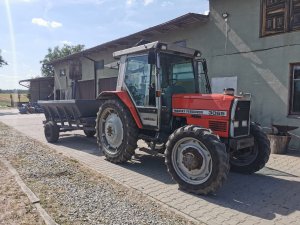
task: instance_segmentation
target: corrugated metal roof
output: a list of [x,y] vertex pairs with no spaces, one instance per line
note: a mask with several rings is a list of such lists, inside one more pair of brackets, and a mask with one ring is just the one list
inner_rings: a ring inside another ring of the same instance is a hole
[[208,16],[200,14],[192,13],[188,13],[184,15],[176,18],[167,22],[154,26],[138,32],[118,39],[104,43],[99,45],[71,55],[52,61],[48,64],[55,64],[67,60],[76,58],[81,56],[85,56],[91,53],[97,52],[108,48],[113,47],[124,45],[125,46],[130,44],[135,43],[144,38],[152,35],[165,33],[182,28],[195,23],[200,22],[204,23],[208,21]]

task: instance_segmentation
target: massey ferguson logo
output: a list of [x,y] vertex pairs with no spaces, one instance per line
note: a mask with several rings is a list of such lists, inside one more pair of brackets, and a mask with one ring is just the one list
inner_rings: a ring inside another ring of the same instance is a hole
[[185,114],[198,115],[216,116],[226,117],[227,116],[227,112],[225,111],[206,110],[198,110],[182,109],[173,109],[173,113]]

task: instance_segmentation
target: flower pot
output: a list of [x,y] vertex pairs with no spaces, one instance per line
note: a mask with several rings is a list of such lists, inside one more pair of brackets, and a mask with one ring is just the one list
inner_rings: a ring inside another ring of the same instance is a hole
[[278,135],[268,134],[268,138],[270,142],[271,153],[276,154],[285,154],[287,152],[290,140],[291,140],[291,136],[287,135]]

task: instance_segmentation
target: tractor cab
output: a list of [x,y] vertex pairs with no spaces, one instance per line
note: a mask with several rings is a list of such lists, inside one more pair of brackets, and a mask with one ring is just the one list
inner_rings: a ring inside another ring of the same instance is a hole
[[209,81],[207,75],[207,70],[206,61],[200,58],[202,54],[198,51],[193,49],[185,48],[172,44],[161,43],[157,41],[120,51],[114,53],[114,57],[120,59],[120,74],[118,80],[117,91],[126,91],[130,96],[137,110],[144,128],[148,130],[163,130],[169,133],[172,131],[172,97],[176,94],[206,94],[211,92]]

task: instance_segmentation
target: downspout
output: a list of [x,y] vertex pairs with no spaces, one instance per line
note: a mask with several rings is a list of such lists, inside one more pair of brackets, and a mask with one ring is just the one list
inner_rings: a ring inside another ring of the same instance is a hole
[[94,79],[95,81],[94,86],[94,90],[95,100],[97,97],[97,71],[96,64],[96,60],[90,58],[86,56],[82,56],[85,58],[93,62],[94,64]]

